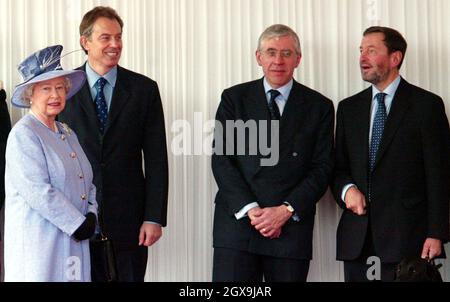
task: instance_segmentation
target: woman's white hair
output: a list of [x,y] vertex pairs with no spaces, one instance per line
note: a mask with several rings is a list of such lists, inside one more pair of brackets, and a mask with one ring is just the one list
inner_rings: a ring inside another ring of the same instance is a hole
[[[30,85],[23,91],[22,96],[22,100],[31,105],[31,98],[33,94],[33,91],[36,85],[40,83],[35,83]],[[65,77],[64,80],[64,84],[66,93],[68,93],[70,90],[72,86],[72,84],[71,80],[67,77]]]

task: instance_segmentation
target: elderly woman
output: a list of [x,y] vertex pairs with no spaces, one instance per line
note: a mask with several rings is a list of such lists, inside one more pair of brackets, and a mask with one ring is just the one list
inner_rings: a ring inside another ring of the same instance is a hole
[[16,87],[12,99],[13,105],[24,108],[30,107],[30,112],[19,121],[10,132],[6,148],[5,197],[5,281],[90,281],[90,266],[89,239],[94,233],[96,225],[97,205],[95,198],[95,188],[92,182],[93,173],[87,158],[80,145],[75,134],[66,125],[56,121],[56,116],[64,109],[66,101],[80,89],[85,81],[85,74],[81,71],[63,71],[60,65],[60,56],[63,46],[52,46],[35,53],[19,65],[19,71],[24,78],[24,82]]

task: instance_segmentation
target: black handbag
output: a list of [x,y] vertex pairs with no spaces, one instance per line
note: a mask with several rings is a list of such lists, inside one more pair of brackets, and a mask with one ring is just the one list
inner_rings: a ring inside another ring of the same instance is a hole
[[401,261],[397,266],[396,271],[395,282],[443,282],[442,276],[439,271],[439,268],[442,267],[442,264],[435,265],[434,260],[418,258],[408,258]]
[[91,244],[96,245],[97,249],[102,251],[103,255],[102,260],[103,258],[103,262],[101,265],[103,266],[103,270],[106,274],[105,278],[106,278],[107,282],[115,282],[119,281],[118,276],[118,272],[116,264],[116,260],[113,243],[109,238],[105,236],[101,233],[92,240],[91,239]]
[[119,280],[115,254],[114,247],[112,240],[106,235],[104,226],[103,217],[103,208],[99,203],[99,218],[98,220],[99,224],[100,234],[96,234],[94,238],[91,240],[91,244],[96,246],[96,249],[101,251],[103,255],[101,264],[105,273],[105,279],[108,282],[118,282]]

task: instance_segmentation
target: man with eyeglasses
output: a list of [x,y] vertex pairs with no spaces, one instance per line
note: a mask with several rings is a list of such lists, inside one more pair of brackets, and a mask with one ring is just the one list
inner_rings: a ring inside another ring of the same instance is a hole
[[[264,78],[225,89],[216,116],[217,121],[212,162],[212,168],[219,190],[216,196],[213,238],[214,252],[213,281],[227,281],[258,282],[263,280],[271,282],[304,282],[307,278],[312,251],[312,240],[316,204],[326,191],[333,167],[332,155],[334,122],[334,109],[331,101],[317,92],[300,84],[293,79],[293,74],[301,59],[301,50],[298,36],[291,28],[279,24],[268,27],[260,36],[255,58],[264,71]],[[267,155],[261,150],[252,155],[255,133],[235,138],[233,133],[246,133],[241,129],[226,127],[227,123],[240,121],[247,125],[256,124],[257,131],[256,136],[270,141],[270,149],[279,151],[278,161],[271,165],[262,165],[263,160]],[[226,147],[226,152],[220,152],[218,146]],[[245,154],[228,151],[245,150]],[[274,131],[280,140],[274,140]],[[244,147],[238,144],[244,142]]]

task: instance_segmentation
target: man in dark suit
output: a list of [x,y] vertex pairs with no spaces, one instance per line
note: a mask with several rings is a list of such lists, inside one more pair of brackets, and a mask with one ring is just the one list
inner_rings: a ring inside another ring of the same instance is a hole
[[[293,74],[302,59],[299,38],[293,30],[283,25],[273,25],[265,30],[259,40],[256,58],[264,73],[264,78],[232,87],[223,92],[216,118],[214,153],[212,159],[212,169],[219,189],[215,200],[213,281],[278,281],[306,281],[312,252],[312,238],[316,204],[326,191],[332,172],[332,155],[334,120],[334,110],[332,102],[319,93],[300,84],[293,79]],[[258,137],[260,142],[267,141],[271,151],[270,157],[261,147],[255,153]],[[231,122],[236,122],[234,130],[225,125]],[[234,131],[245,137],[231,138]],[[247,136],[241,126],[248,127]]]
[[[114,10],[108,7],[96,7],[84,16],[80,26],[80,42],[88,57],[87,63],[79,68],[87,73],[87,83],[67,104],[65,110],[59,117],[61,121],[67,123],[76,133],[82,146],[88,157],[93,168],[99,206],[99,220],[102,232],[111,239],[115,247],[119,281],[143,281],[146,268],[148,248],[162,236],[162,227],[166,225],[168,185],[168,168],[164,119],[158,86],[153,80],[118,66],[122,48],[122,34],[123,22]],[[97,245],[91,244],[92,274],[93,281],[105,281],[104,262],[102,250],[98,250]],[[143,153],[145,166],[143,170]]]
[[3,280],[3,235],[4,219],[3,208],[5,196],[4,180],[5,170],[5,153],[7,140],[9,133],[11,129],[11,122],[6,102],[6,93],[3,89],[3,84],[0,80],[0,282],[4,281]]
[[[408,83],[399,74],[407,46],[405,39],[394,29],[383,27],[371,27],[364,32],[361,47],[360,63],[362,78],[373,86],[339,103],[337,116],[335,176],[333,190],[337,202],[344,210],[337,231],[337,259],[344,261],[345,281],[365,281],[372,280],[393,281],[395,274],[395,267],[405,257],[431,257],[444,256],[442,245],[448,238],[449,214],[448,210],[450,179],[449,173],[450,153],[450,131],[442,99],[438,96]],[[379,261],[368,260],[372,256],[378,257]],[[382,263],[378,268],[371,264]]]
[[3,85],[0,80],[0,176],[1,174],[0,181],[0,211],[3,207],[5,195],[4,188],[5,160],[5,152],[8,135],[11,129],[11,122],[6,101],[6,93],[3,89]]

